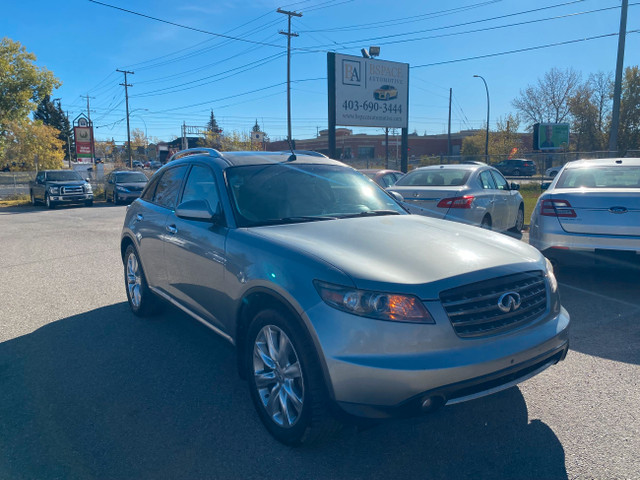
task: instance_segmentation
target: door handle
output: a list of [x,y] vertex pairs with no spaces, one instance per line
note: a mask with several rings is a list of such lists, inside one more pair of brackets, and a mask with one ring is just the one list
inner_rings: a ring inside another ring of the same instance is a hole
[[143,216],[142,214],[137,214],[136,219],[138,221],[142,221],[144,217]]
[[176,226],[174,225],[167,225],[166,229],[167,229],[168,232],[172,234],[176,234],[178,230]]

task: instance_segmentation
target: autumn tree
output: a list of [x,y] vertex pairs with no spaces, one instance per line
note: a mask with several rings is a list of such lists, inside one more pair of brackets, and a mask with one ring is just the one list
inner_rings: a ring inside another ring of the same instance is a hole
[[57,169],[62,168],[64,158],[63,143],[58,137],[59,131],[51,126],[45,125],[40,121],[27,120],[23,121],[9,121],[6,125],[6,141],[4,154],[6,163],[17,164],[21,170],[50,169]]
[[623,76],[620,109],[620,118],[618,140],[618,148],[621,154],[625,154],[628,150],[633,150],[640,149],[640,71],[638,65],[626,68]]
[[596,104],[595,91],[588,82],[578,87],[570,98],[568,103],[572,118],[571,129],[574,139],[576,151],[594,151],[601,150],[603,146],[603,132],[598,129],[599,117],[599,110]]
[[565,70],[553,68],[538,79],[536,85],[528,85],[524,90],[520,90],[519,96],[513,100],[512,104],[529,124],[531,126],[536,123],[561,123],[568,120],[570,115],[569,100],[574,94],[581,81],[581,74],[570,68]]
[[49,95],[45,95],[33,114],[34,119],[42,121],[43,124],[56,128],[59,132],[58,137],[63,143],[63,150],[65,153],[65,160],[68,161],[69,152],[74,148],[73,135],[70,123],[61,106],[59,98],[56,102],[52,102]]
[[[524,150],[522,135],[519,131],[521,121],[519,116],[511,113],[498,119],[496,123],[496,131],[490,131],[488,150],[490,155],[504,157],[512,153],[514,148],[520,152]],[[484,156],[485,150],[486,130],[479,130],[475,135],[464,138],[461,150],[462,156]]]

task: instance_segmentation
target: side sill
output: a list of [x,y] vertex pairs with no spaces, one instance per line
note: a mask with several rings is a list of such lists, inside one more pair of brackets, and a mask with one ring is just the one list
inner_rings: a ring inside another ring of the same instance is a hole
[[153,292],[155,294],[161,297],[175,306],[216,333],[228,341],[235,346],[235,343],[232,337],[222,331],[205,320],[200,316],[181,304],[165,293],[154,287],[149,287]]

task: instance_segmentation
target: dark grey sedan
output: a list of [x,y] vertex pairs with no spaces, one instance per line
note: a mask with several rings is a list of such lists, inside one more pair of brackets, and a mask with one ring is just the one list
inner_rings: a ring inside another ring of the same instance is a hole
[[105,183],[105,197],[107,202],[112,201],[115,205],[124,202],[129,202],[136,199],[141,195],[142,191],[148,182],[148,178],[144,173],[137,171],[113,171],[107,177]]
[[271,434],[286,445],[327,439],[340,425],[340,421],[354,417],[380,418],[422,414],[439,407],[494,393],[523,381],[563,359],[568,349],[569,316],[560,304],[556,280],[550,265],[537,249],[506,236],[478,228],[407,213],[391,195],[353,168],[325,157],[277,152],[218,152],[207,148],[178,153],[154,175],[140,198],[127,209],[120,243],[128,302],[133,313],[142,317],[157,311],[163,298],[236,345],[239,374],[246,379],[258,415]]

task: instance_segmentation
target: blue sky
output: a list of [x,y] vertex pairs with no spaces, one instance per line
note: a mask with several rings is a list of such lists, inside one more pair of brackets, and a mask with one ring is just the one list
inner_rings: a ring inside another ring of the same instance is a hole
[[[19,42],[37,56],[37,64],[51,70],[64,84],[53,93],[72,117],[87,109],[82,95],[91,95],[91,115],[98,139],[114,138],[118,143],[126,140],[123,76],[116,68],[134,71],[129,77],[131,127],[146,130],[148,134],[166,141],[180,134],[180,124],[205,125],[211,108],[224,131],[249,131],[257,120],[272,140],[286,137],[286,36],[277,33],[287,28],[287,16],[275,12],[278,7],[303,13],[303,17],[292,19],[292,31],[300,35],[292,39],[292,113],[294,138],[310,138],[327,126],[326,51],[360,56],[360,48],[378,44],[381,48],[380,59],[410,63],[409,130],[429,134],[446,133],[449,89],[453,88],[452,130],[482,128],[487,114],[484,85],[474,74],[482,75],[488,83],[491,101],[491,128],[498,118],[514,111],[510,101],[552,67],[576,69],[586,78],[591,73],[615,70],[621,0],[483,0],[413,1],[307,0],[285,3],[270,0],[240,1],[187,0],[183,1],[103,0],[108,4],[209,32],[204,33],[148,19],[84,0],[68,0],[63,2],[6,0],[0,20],[1,34]],[[625,66],[640,64],[640,34],[629,33],[626,42]],[[640,5],[630,0],[627,31],[640,29]],[[617,35],[505,55],[499,53],[609,34]],[[366,133],[380,133],[382,129],[355,129]],[[233,39],[210,34],[225,34]]]

